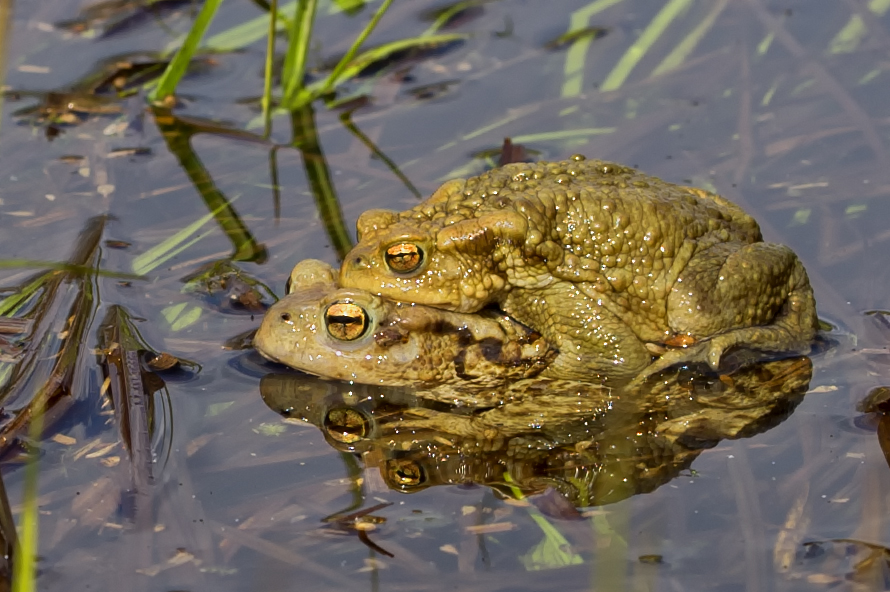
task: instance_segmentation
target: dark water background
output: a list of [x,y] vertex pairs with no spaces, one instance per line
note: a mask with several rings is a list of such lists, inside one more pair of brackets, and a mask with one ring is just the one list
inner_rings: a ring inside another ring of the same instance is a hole
[[[890,190],[890,19],[885,2],[821,0],[691,1],[617,89],[600,92],[603,81],[651,22],[662,2],[617,0],[586,23],[609,31],[588,45],[579,73],[566,74],[572,49],[546,49],[547,42],[570,29],[572,15],[590,6],[581,1],[500,0],[480,5],[452,29],[470,34],[464,41],[389,67],[382,75],[349,84],[372,99],[351,119],[425,196],[446,178],[483,171],[477,152],[497,149],[508,135],[546,161],[577,152],[638,167],[665,180],[712,188],[746,208],[762,225],[766,239],[791,245],[807,266],[822,317],[837,326],[838,346],[817,356],[809,393],[793,415],[772,431],[705,450],[681,476],[650,493],[587,511],[585,521],[549,520],[571,543],[581,563],[529,572],[521,558],[540,542],[544,531],[525,508],[485,487],[433,487],[408,496],[388,490],[371,460],[334,451],[314,425],[283,421],[259,397],[258,357],[220,348],[228,338],[257,326],[258,317],[224,312],[194,292],[183,291],[183,277],[232,253],[232,244],[211,219],[205,236],[131,286],[106,277],[96,280],[101,308],[85,335],[72,394],[77,402],[52,430],[75,440],[40,443],[40,590],[234,590],[256,589],[481,590],[880,590],[890,588],[889,468],[879,443],[878,418],[855,411],[857,402],[890,380],[889,327],[879,312],[888,305]],[[89,218],[110,213],[103,237],[131,243],[127,249],[101,249],[102,268],[132,273],[135,258],[209,212],[138,95],[125,101],[123,116],[94,116],[48,141],[44,127],[11,115],[34,100],[5,100],[0,131],[0,256],[63,261]],[[238,266],[280,294],[296,260],[312,257],[338,264],[337,253],[311,192],[300,152],[293,148],[289,119],[276,117],[271,145],[211,132],[192,136],[191,147],[269,258]],[[120,439],[102,397],[93,349],[102,312],[115,303],[127,309],[153,347],[196,361],[202,369],[189,379],[170,382],[158,398],[154,449],[158,457],[147,525],[138,523],[140,500],[127,501],[127,459],[120,445],[98,455],[86,455]],[[83,38],[51,25],[78,16],[80,2],[17,2],[7,52],[7,89],[34,91],[65,90],[111,56],[162,49],[189,26],[191,6],[149,16],[101,39]],[[341,113],[315,104],[315,122],[348,229],[368,207],[408,208],[418,198],[340,121]],[[181,84],[177,115],[258,133],[255,99],[260,93],[265,40],[237,52],[219,54]],[[316,67],[346,50],[376,4],[348,16],[322,2],[309,63]],[[330,533],[323,517],[391,501],[370,538],[396,557],[383,557],[352,534]],[[443,3],[398,0],[371,39],[372,44],[417,35],[429,25],[420,16]],[[653,75],[660,61],[713,10],[713,25],[678,69]],[[256,5],[229,0],[214,23],[211,34],[260,15]],[[21,510],[23,465],[12,460],[2,468],[14,514]],[[200,318],[184,328],[173,327],[164,312],[181,303]],[[2,269],[0,286],[16,286],[34,270]],[[479,534],[467,526],[507,521],[514,530]],[[832,41],[859,22],[863,32],[854,44]],[[276,161],[281,210],[277,216],[269,164]],[[148,154],[111,158],[114,149],[149,148]],[[120,133],[108,128],[119,118],[142,122]]]

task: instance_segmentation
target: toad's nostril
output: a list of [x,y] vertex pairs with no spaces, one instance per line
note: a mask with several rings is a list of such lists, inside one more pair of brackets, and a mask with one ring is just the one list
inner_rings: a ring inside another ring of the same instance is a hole
[[280,317],[282,321],[286,322],[290,322],[291,318],[291,317],[290,313],[284,312],[286,313],[281,313]]

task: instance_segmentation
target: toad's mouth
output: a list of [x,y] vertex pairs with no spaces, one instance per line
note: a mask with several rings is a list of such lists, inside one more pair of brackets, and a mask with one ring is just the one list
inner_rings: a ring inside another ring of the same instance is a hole
[[[414,288],[402,289],[402,293],[399,297],[389,296],[382,291],[372,292],[377,296],[381,298],[388,298],[402,305],[418,305],[433,307],[442,307],[460,305],[460,298],[449,298],[445,297],[433,299],[434,298],[416,298],[412,299],[411,294],[415,292],[419,294],[421,290]],[[389,288],[389,286],[382,286],[383,289]]]
[[282,363],[279,358],[259,349],[260,348],[254,347],[255,351],[261,355],[264,358],[270,361],[281,364]]
[[[279,358],[255,348],[256,351],[264,358],[269,361],[284,367],[299,375],[323,378],[328,379],[323,374],[317,373],[304,368],[294,368]],[[337,378],[330,378],[330,380],[341,380]]]

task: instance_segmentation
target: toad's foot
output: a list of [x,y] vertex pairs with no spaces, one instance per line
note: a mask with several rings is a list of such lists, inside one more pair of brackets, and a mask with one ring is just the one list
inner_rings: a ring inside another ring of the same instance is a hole
[[[763,351],[776,351],[802,353],[808,350],[810,346],[806,333],[803,337],[793,328],[788,328],[783,317],[774,325],[743,328],[730,331],[699,342],[688,347],[667,351],[643,370],[632,382],[631,386],[639,386],[650,377],[675,365],[694,363],[706,363],[713,371],[718,371],[723,353],[737,346]],[[777,343],[780,347],[770,347]]]
[[639,387],[651,377],[675,365],[703,362],[715,369],[719,367],[719,363],[723,350],[719,348],[712,350],[712,342],[706,341],[685,348],[670,350],[664,353],[638,374],[629,384],[629,388]]

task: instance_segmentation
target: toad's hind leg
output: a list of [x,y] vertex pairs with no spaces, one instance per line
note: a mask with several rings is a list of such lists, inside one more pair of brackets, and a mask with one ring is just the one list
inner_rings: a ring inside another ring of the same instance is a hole
[[681,362],[702,361],[717,369],[723,352],[735,346],[743,346],[754,350],[784,352],[801,352],[807,350],[816,333],[817,323],[814,297],[803,265],[790,249],[782,245],[758,242],[749,244],[725,243],[715,245],[693,256],[668,296],[668,323],[674,333],[693,337],[698,343],[685,349],[669,351],[653,364],[653,372]]

